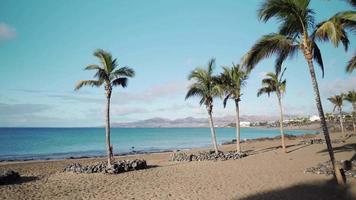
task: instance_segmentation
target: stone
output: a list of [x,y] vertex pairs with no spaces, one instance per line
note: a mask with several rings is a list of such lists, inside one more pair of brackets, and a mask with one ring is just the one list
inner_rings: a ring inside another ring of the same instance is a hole
[[20,180],[21,178],[18,172],[11,170],[3,170],[1,171],[0,172],[0,184],[6,184],[15,182]]
[[343,160],[345,161],[341,161],[341,165],[343,169],[347,171],[352,169],[352,162],[348,160]]
[[106,163],[103,162],[92,165],[87,166],[83,166],[78,163],[74,163],[66,166],[63,170],[63,172],[85,173],[109,173],[116,174],[134,170],[138,170],[145,169],[147,168],[147,164],[145,160],[141,160],[138,159],[134,160],[122,160],[118,161],[110,166],[112,167],[107,167]]
[[207,151],[209,152],[205,152],[189,153],[180,152],[178,153],[174,153],[171,158],[170,161],[176,161],[180,162],[185,161],[189,162],[194,161],[203,161],[207,160],[218,161],[223,161],[231,159],[239,159],[244,157],[248,155],[245,153],[239,153],[231,151],[232,152],[225,152],[227,153],[221,152],[215,153],[215,151]]

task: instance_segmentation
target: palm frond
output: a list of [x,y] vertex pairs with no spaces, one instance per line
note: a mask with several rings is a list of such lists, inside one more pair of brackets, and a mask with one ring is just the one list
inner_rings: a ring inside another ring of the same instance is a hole
[[299,34],[302,34],[308,30],[308,27],[312,27],[314,22],[314,18],[312,16],[313,12],[310,8],[308,10],[309,0],[298,0],[300,1],[292,0],[265,0],[258,11],[258,16],[260,20],[266,22],[274,16],[277,20],[277,21],[281,23],[280,28],[280,33],[283,34],[294,37]]
[[99,49],[94,51],[93,55],[98,58],[99,58],[101,65],[92,64],[87,66],[84,70],[96,70],[96,72],[93,77],[97,79],[95,80],[89,80],[81,81],[76,85],[75,90],[79,89],[83,86],[87,85],[99,87],[101,85],[105,82],[107,87],[120,85],[123,87],[127,87],[128,77],[133,77],[134,75],[134,70],[130,68],[126,67],[121,68],[116,70],[114,69],[118,66],[117,61],[117,59],[113,59],[111,54],[108,52],[101,49]]
[[268,94],[269,97],[271,92],[272,93],[274,92],[278,94],[282,94],[285,93],[286,84],[286,80],[284,79],[283,81],[283,76],[286,70],[286,68],[284,68],[282,72],[278,72],[274,73],[272,72],[268,72],[265,76],[267,77],[263,79],[262,80],[262,85],[263,87],[258,90],[257,96],[259,96],[265,93]]
[[298,48],[294,44],[294,42],[292,38],[287,37],[287,36],[276,33],[272,33],[272,34],[265,35],[259,40],[255,43],[251,49],[243,58],[241,62],[243,66],[247,67],[247,71],[249,71],[253,69],[257,63],[261,61],[262,59],[267,58],[274,54],[281,57],[277,63],[278,64],[280,65],[283,60],[287,57],[287,55],[291,56],[294,55]]
[[353,89],[353,91],[349,91],[344,97],[345,100],[351,103],[356,103],[356,93]]
[[312,41],[312,47],[313,59],[317,62],[320,67],[322,71],[322,77],[324,77],[324,67],[322,57],[320,50],[318,46],[315,42],[316,41]]
[[135,76],[135,72],[132,68],[128,67],[120,67],[122,68],[117,69],[111,73],[111,78],[114,79],[112,78],[125,77],[129,77],[131,78]]
[[208,63],[208,74],[212,75],[213,69],[214,71],[215,63],[215,58],[211,58]]
[[346,72],[351,73],[356,69],[356,54],[354,54],[354,55],[349,61],[346,67]]
[[270,88],[266,87],[262,87],[264,88],[260,88],[257,93],[257,97],[261,96],[261,95],[266,93],[266,95],[267,93],[269,97],[271,92],[272,92]]
[[232,94],[227,94],[223,100],[223,107],[226,108],[227,102],[231,95]]
[[91,64],[93,65],[89,65],[83,69],[86,70],[102,70],[102,68],[99,68],[101,67],[95,64]]
[[113,63],[112,56],[109,52],[108,52],[101,49],[97,49],[93,54],[95,56],[100,59],[101,62],[104,68],[107,73],[111,73],[112,69],[113,71],[112,61]]
[[349,40],[347,34],[345,30],[346,29],[356,30],[356,12],[354,11],[348,11],[346,12],[340,12],[336,14],[328,20],[325,21],[318,24],[313,34],[312,33],[312,37],[322,41],[331,41],[335,47],[339,47],[338,46],[340,42],[344,45],[345,51],[347,51],[349,44]]
[[336,95],[328,98],[329,101],[335,106],[334,109],[334,111],[336,107],[340,108],[343,104],[344,96],[344,94],[339,94],[341,95]]
[[98,87],[102,85],[103,82],[102,81],[94,80],[81,80],[83,81],[79,81],[75,87],[75,90],[79,90],[81,87],[86,86]]
[[222,88],[218,86],[219,81],[218,77],[214,76],[213,73],[215,59],[211,59],[210,61],[209,59],[208,65],[206,69],[201,68],[197,68],[190,73],[188,77],[189,80],[194,80],[193,84],[191,84],[187,93],[185,99],[187,99],[194,96],[199,96],[203,98],[200,101],[201,106],[203,103],[207,106],[208,106],[212,105],[213,101],[213,97],[220,96],[224,93],[223,92]]
[[128,82],[128,78],[124,77],[120,77],[122,78],[118,78],[112,81],[111,84],[113,86],[122,86],[123,88],[127,87]]
[[201,88],[195,87],[190,87],[185,97],[185,99],[187,99],[195,96],[204,97],[204,92]]
[[356,0],[344,0],[347,2],[352,6],[355,8],[356,8]]

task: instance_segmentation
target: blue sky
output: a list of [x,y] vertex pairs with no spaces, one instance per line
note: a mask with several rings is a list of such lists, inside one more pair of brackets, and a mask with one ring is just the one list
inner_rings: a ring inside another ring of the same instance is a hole
[[[220,66],[238,62],[245,53],[261,35],[277,31],[278,24],[274,21],[263,23],[257,20],[256,13],[261,1],[237,1],[233,0],[215,1],[157,1],[123,1],[95,0],[91,1],[69,0],[57,1],[35,0],[30,2],[25,0],[2,0],[0,10],[0,126],[95,126],[103,124],[103,111],[105,99],[103,88],[85,88],[77,92],[73,90],[75,83],[79,80],[92,78],[93,73],[82,69],[87,65],[99,62],[91,55],[95,49],[101,48],[111,52],[117,58],[121,66],[129,66],[135,69],[137,76],[131,80],[127,89],[115,88],[112,100],[112,122],[124,122],[155,117],[161,117],[173,119],[191,116],[196,117],[206,117],[205,107],[199,108],[198,99],[183,100],[188,85],[187,76],[196,66],[204,66],[212,56],[217,60],[216,73],[220,72]],[[342,47],[336,48],[329,44],[320,44],[326,70],[325,78],[321,79],[320,70],[316,67],[325,110],[330,113],[332,106],[325,98],[337,92],[348,90],[356,87],[355,73],[349,75],[344,72],[345,64],[355,50],[356,37],[350,33],[350,49],[346,54]],[[287,114],[310,115],[316,113],[310,78],[304,57],[299,53],[297,58],[286,62],[287,92],[283,100],[284,106]],[[245,88],[241,106],[241,115],[277,115],[278,111],[275,96],[256,98],[256,93],[265,72],[273,70],[273,57],[260,63],[252,73]],[[351,9],[349,5],[342,1],[332,0],[315,0],[310,4],[316,13],[316,23],[326,19],[338,11]],[[221,100],[215,100],[214,116],[234,115],[234,108],[231,102],[224,110]],[[344,109],[349,110],[350,106],[346,105]]]

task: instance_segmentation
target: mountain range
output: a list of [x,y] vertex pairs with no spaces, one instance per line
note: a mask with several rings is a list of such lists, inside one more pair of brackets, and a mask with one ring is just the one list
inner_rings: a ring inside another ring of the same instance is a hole
[[[169,119],[156,117],[148,119],[135,121],[132,122],[116,123],[115,122],[111,124],[112,127],[131,128],[157,128],[162,127],[160,128],[181,127],[209,127],[208,118],[198,118],[190,117],[175,119]],[[275,121],[279,119],[279,116],[251,115],[243,115],[240,117],[240,121],[256,122],[259,121]],[[235,116],[225,116],[221,117],[214,117],[214,125],[220,127],[225,127],[229,124],[235,122]],[[293,115],[287,115],[283,118],[288,119],[298,117]]]

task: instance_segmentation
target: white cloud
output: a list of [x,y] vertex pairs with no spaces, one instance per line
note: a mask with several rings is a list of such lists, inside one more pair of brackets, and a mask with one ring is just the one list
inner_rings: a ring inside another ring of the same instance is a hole
[[15,28],[12,27],[2,22],[0,22],[0,41],[4,41],[12,39],[16,37],[17,36],[17,32],[16,32]]
[[327,97],[341,93],[345,93],[351,90],[356,90],[356,77],[354,76],[349,78],[343,79],[337,79],[330,81],[326,82],[322,82],[321,87],[321,94],[326,97]]

